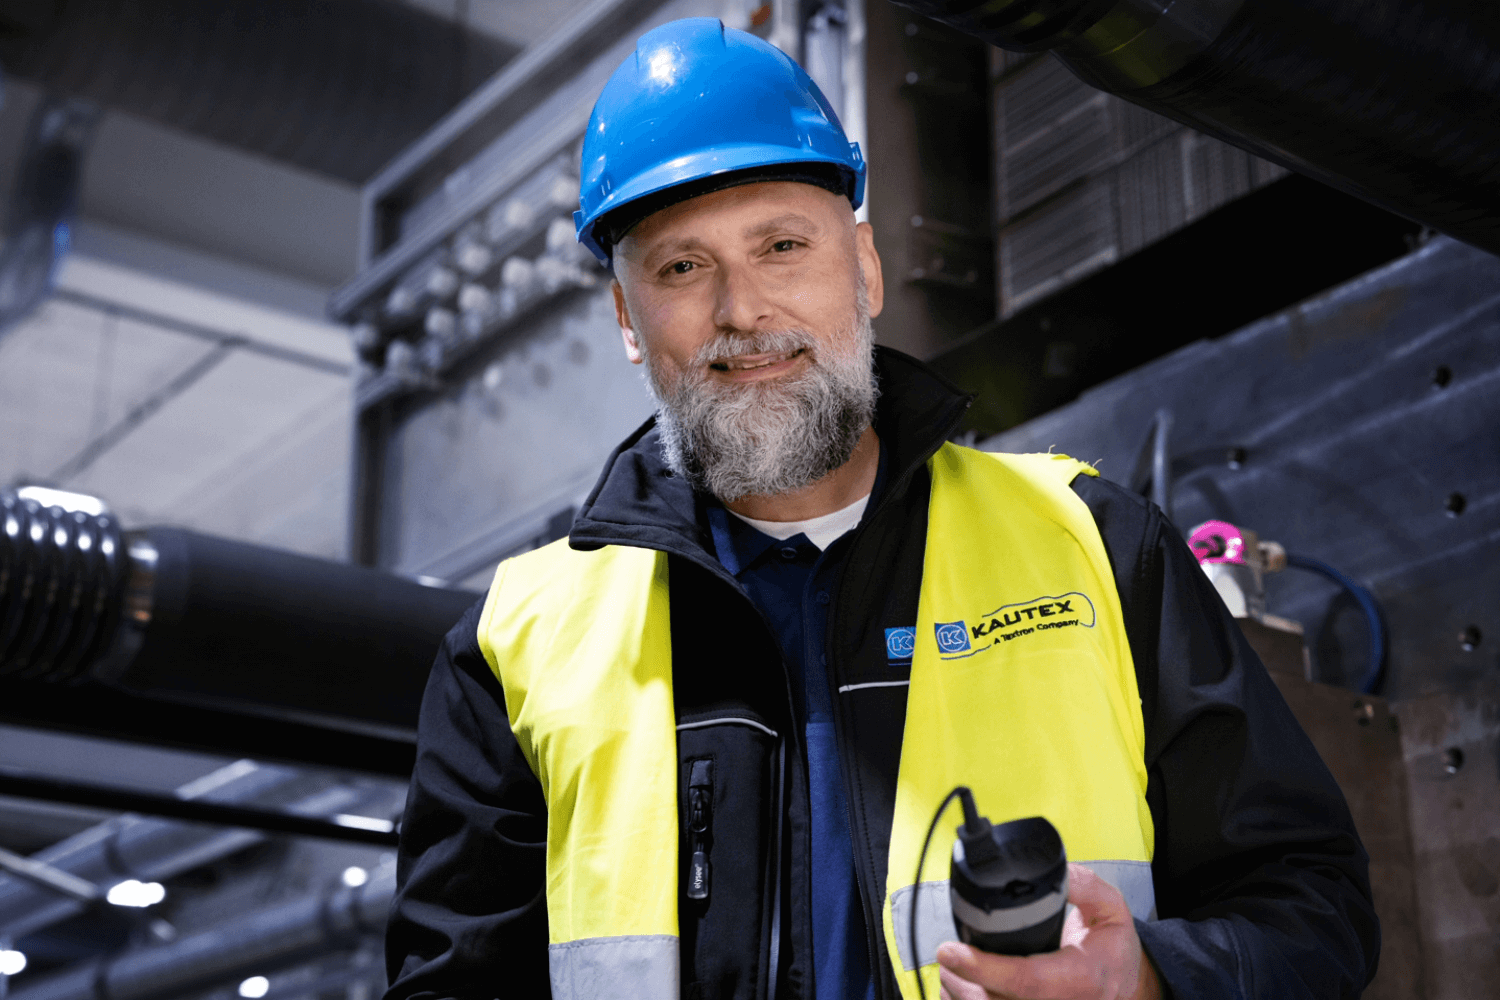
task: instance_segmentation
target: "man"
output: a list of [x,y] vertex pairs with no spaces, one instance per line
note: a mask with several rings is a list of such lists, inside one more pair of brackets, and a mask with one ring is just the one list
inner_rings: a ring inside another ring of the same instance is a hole
[[[429,681],[401,850],[401,888],[387,932],[392,998],[593,997],[956,997],[1355,997],[1372,975],[1378,942],[1364,855],[1339,791],[1175,530],[1149,505],[1062,456],[991,456],[946,444],[970,400],[912,359],[873,347],[870,319],[881,311],[884,283],[869,224],[855,224],[865,167],[817,88],[788,58],[753,37],[698,18],[648,32],[599,97],[584,148],[579,238],[613,267],[615,305],[628,359],[643,366],[659,413],[615,451],[567,540],[503,563],[488,596],[450,634]],[[940,801],[962,782],[995,821],[1044,814],[1058,826],[1071,860],[1069,914],[1060,951],[1024,958],[992,956],[954,942],[946,885],[949,825],[917,877],[921,840]]]

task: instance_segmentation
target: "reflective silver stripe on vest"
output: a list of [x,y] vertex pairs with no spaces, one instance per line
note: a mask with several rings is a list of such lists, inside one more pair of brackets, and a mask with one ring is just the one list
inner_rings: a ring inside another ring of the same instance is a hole
[[[911,956],[911,924],[914,895],[917,901],[916,910],[917,953],[923,966],[933,963],[938,945],[946,941],[957,940],[948,880],[921,883],[919,887],[906,886],[892,896],[892,917],[902,969],[909,971],[917,967]],[[1150,863],[1134,861],[1102,860],[1081,862],[1122,893],[1133,916],[1145,920],[1157,919]]]
[[1157,914],[1151,868],[1148,862],[1116,860],[1090,860],[1082,863],[1122,893],[1133,916],[1138,919],[1150,921],[1157,919]]
[[554,1000],[679,1000],[679,938],[671,935],[638,935],[591,938],[549,945],[550,981]]

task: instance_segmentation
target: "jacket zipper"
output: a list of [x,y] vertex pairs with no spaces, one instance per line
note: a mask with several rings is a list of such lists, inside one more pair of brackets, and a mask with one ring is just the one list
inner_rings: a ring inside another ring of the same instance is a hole
[[775,1000],[779,970],[781,926],[781,852],[784,833],[783,813],[786,759],[784,739],[778,739],[774,756],[776,770],[772,806],[774,819],[773,834],[768,870],[771,887],[770,924],[767,940],[767,972],[764,978],[766,985],[765,1000]]
[[[854,867],[857,888],[864,915],[868,970],[875,984],[878,997],[883,995],[884,974],[879,965],[881,959],[875,930],[882,918],[880,911],[873,909],[873,874],[867,872],[868,854],[864,818],[857,808],[848,760],[852,749],[846,739],[847,724],[835,673],[835,660],[831,637],[835,631],[833,626],[842,579],[842,571],[834,589],[834,601],[830,605],[829,627],[824,637],[827,666],[824,672],[832,704],[836,743],[839,748],[839,764],[845,792],[847,817],[851,839],[851,852],[856,855]],[[850,546],[850,556],[859,539],[858,533]],[[843,568],[847,569],[849,559],[846,555]]]
[[[676,555],[693,563],[727,584],[749,604],[779,653],[792,737],[781,737],[778,741],[778,791],[772,806],[776,839],[772,849],[774,859],[771,925],[771,933],[763,949],[768,965],[766,1000],[776,1000],[783,902],[781,898],[782,864],[781,852],[785,818],[785,775],[789,763],[785,748],[788,738],[796,740],[795,734],[801,731],[791,679],[777,634],[764,614],[741,585],[717,560],[701,558],[697,555],[660,549],[669,556]],[[808,856],[811,845],[804,845],[804,856]],[[811,972],[810,942],[808,942],[809,968]],[[809,810],[811,803],[804,803]]]
[[868,967],[876,988],[877,997],[883,997],[887,977],[883,968],[878,934],[883,934],[883,901],[873,900],[874,873],[868,871],[868,839],[863,814],[856,808],[849,761],[852,748],[847,738],[848,725],[836,678],[836,658],[831,637],[837,632],[837,622],[843,577],[867,526],[881,516],[894,495],[905,490],[919,465],[924,465],[941,445],[941,441],[922,460],[885,487],[884,494],[866,520],[857,528],[832,591],[828,623],[824,636],[825,676],[833,709],[836,742],[839,748],[840,768],[844,786],[852,849],[856,855],[854,870],[865,919]]
[[691,761],[688,795],[688,820],[690,855],[687,897],[694,900],[708,900],[710,890],[710,871],[709,858],[712,836],[713,761],[705,758]]

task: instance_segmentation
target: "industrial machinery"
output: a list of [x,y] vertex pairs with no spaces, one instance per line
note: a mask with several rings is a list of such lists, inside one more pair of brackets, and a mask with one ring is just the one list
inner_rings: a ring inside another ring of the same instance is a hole
[[[230,755],[249,754],[169,793],[20,771],[9,753],[0,762],[0,794],[14,800],[52,802],[124,812],[26,857],[0,850],[0,951],[27,956],[40,972],[18,982],[9,995],[39,1000],[178,997],[271,973],[315,978],[308,990],[353,989],[381,979],[377,946],[395,883],[392,849],[414,751],[416,714],[428,669],[442,636],[477,596],[378,572],[175,529],[124,530],[110,513],[45,490],[0,493],[0,722]],[[259,889],[255,904],[224,920],[213,890],[220,877]],[[104,960],[66,963],[76,940],[104,939],[126,934]],[[132,903],[120,886],[154,887],[155,895]],[[139,920],[121,922],[128,906],[141,906]],[[344,871],[330,886],[316,873]]]
[[419,583],[380,572],[170,528],[125,531],[110,514],[70,511],[9,492],[0,493],[0,719],[140,739],[397,774],[410,772],[417,708],[438,641],[478,595]]

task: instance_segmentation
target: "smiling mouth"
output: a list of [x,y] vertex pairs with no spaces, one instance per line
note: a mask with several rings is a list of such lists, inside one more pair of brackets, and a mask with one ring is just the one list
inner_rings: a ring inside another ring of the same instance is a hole
[[718,371],[748,371],[767,367],[794,359],[805,352],[805,348],[799,348],[791,351],[769,354],[742,355],[711,363],[710,367]]

